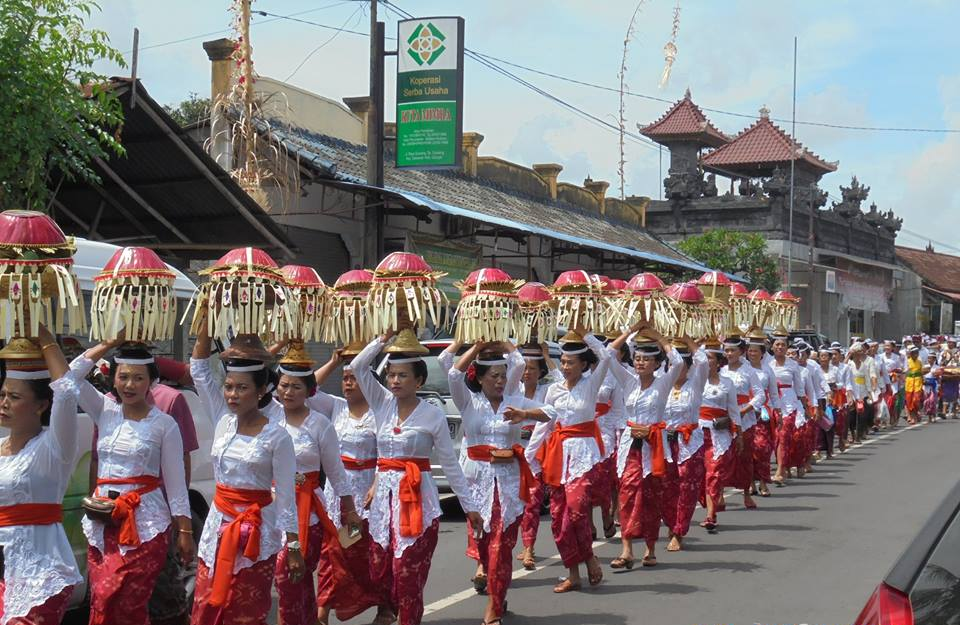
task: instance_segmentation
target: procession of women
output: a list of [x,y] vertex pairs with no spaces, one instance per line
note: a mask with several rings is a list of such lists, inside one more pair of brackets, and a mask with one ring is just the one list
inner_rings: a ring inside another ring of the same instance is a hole
[[[734,277],[711,271],[692,281],[668,285],[649,272],[626,281],[577,270],[562,272],[551,285],[521,281],[494,267],[478,269],[455,285],[461,296],[453,307],[440,287],[442,275],[413,253],[392,252],[373,270],[352,269],[327,286],[313,267],[278,264],[261,249],[235,248],[208,268],[188,310],[177,311],[171,269],[149,248],[122,247],[96,277],[88,311],[72,270],[73,243],[48,216],[24,210],[0,213],[0,327],[4,331],[0,401],[0,537],[3,567],[0,625],[48,625],[61,622],[74,588],[83,581],[63,525],[63,497],[87,441],[78,440],[78,413],[87,413],[97,427],[94,489],[83,502],[91,625],[144,625],[152,621],[148,602],[170,563],[197,566],[190,622],[196,625],[266,624],[275,602],[282,625],[328,624],[329,620],[420,624],[443,512],[430,461],[435,458],[466,516],[465,569],[486,603],[477,619],[484,625],[523,622],[523,605],[507,611],[513,568],[537,569],[537,533],[550,532],[566,572],[551,589],[554,595],[590,591],[612,570],[651,567],[685,548],[689,532],[720,533],[729,498],[753,510],[822,463],[884,429],[957,416],[960,356],[953,338],[917,336],[814,346],[789,336],[797,326],[799,300],[788,292],[750,291]],[[188,494],[190,439],[153,392],[161,375],[154,345],[172,339],[179,322],[194,336],[188,371],[215,433],[209,450],[216,486],[209,513],[195,537]],[[463,424],[458,455],[444,410],[422,398],[429,352],[420,339],[447,333],[453,340],[437,360]],[[57,336],[88,333],[94,345],[68,363]],[[621,544],[617,557],[603,562],[592,550],[599,537]],[[328,363],[312,361],[306,344],[319,342],[334,348]],[[101,361],[107,389],[89,382]],[[550,521],[540,522],[547,501]]]

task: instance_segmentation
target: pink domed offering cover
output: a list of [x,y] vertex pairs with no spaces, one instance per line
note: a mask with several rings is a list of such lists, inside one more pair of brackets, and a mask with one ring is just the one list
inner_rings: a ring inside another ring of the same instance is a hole
[[762,289],[756,289],[749,292],[747,298],[753,301],[769,301],[773,299],[766,290]]
[[445,272],[435,272],[421,256],[404,252],[393,252],[380,262],[375,271],[367,302],[367,315],[374,335],[409,329],[416,332],[430,323],[436,328],[447,328],[449,324],[448,308],[450,303],[447,297],[437,285],[437,280],[445,276]]
[[738,282],[731,282],[730,291],[731,297],[743,297],[748,295],[748,290],[742,283]]
[[125,328],[125,338],[129,341],[144,343],[169,340],[174,337],[176,316],[176,300],[173,286],[176,275],[152,250],[140,247],[125,247],[116,251],[100,273],[94,277],[94,289],[91,301],[91,339],[99,341],[116,339],[121,330]]
[[701,304],[704,300],[704,296],[697,284],[690,282],[676,284],[669,296],[683,303],[694,304]]
[[234,335],[249,334],[261,336],[268,335],[278,341],[288,338],[298,322],[298,307],[292,305],[290,294],[285,277],[274,260],[264,251],[256,248],[244,247],[229,251],[211,266],[198,273],[208,277],[209,281],[201,285],[192,301],[196,306],[190,332],[197,334],[205,317],[210,337],[229,340],[231,331]]
[[455,336],[457,340],[469,343],[481,341],[507,341],[514,332],[518,298],[516,291],[523,284],[524,280],[514,280],[505,271],[495,268],[482,268],[471,272],[464,281],[454,283],[461,291],[461,298],[455,313]]
[[624,307],[624,325],[632,326],[639,322],[651,323],[662,332],[669,311],[663,298],[663,294],[666,287],[660,278],[653,273],[645,272],[632,277],[621,290]]
[[374,276],[372,272],[362,269],[355,269],[346,272],[338,277],[328,294],[326,319],[323,325],[323,341],[337,345],[346,345],[359,346],[369,341],[373,335],[368,321],[366,304],[368,295]]
[[664,291],[669,307],[669,312],[664,323],[664,328],[671,337],[702,337],[710,335],[712,331],[712,325],[709,317],[703,309],[704,299],[703,293],[694,282],[674,283]]
[[557,316],[556,303],[548,287],[538,282],[527,282],[517,291],[518,301],[518,312],[515,328],[515,334],[518,344],[536,343],[543,341],[555,341],[557,336]]
[[325,316],[328,296],[326,287],[316,270],[311,267],[300,265],[285,265],[279,269],[284,277],[294,302],[299,305],[299,313],[296,324],[291,327],[289,338],[296,341],[303,341],[307,340],[320,341],[323,337],[323,323]]
[[777,329],[796,330],[799,325],[799,309],[800,299],[789,292],[785,291],[776,291],[772,297],[772,304],[771,321]]
[[57,224],[47,215],[35,211],[10,210],[0,213],[0,326],[3,340],[37,337],[40,323],[54,333],[62,333],[66,324],[71,333],[81,333],[87,330],[79,284],[72,270],[73,258],[76,248],[73,238],[65,236]]
[[609,279],[609,288],[618,292],[622,292],[626,290],[627,285],[627,281],[620,279]]
[[601,331],[604,320],[605,302],[602,290],[602,284],[596,275],[592,276],[583,270],[572,270],[561,273],[550,288],[557,306],[557,323],[568,328],[582,327],[588,331]]

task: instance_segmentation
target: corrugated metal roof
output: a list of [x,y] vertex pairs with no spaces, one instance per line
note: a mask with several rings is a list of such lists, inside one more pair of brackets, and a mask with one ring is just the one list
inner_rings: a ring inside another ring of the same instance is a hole
[[[696,271],[708,271],[706,267],[692,260],[637,225],[613,220],[595,213],[591,214],[567,203],[524,196],[482,178],[471,178],[456,170],[418,170],[398,169],[386,162],[384,170],[384,190],[410,204],[524,232],[531,232],[589,248],[604,250],[653,262]],[[366,188],[366,147],[298,128],[284,130],[275,128],[270,131],[303,163],[314,169],[319,175],[343,186],[353,185]]]
[[[107,166],[153,208],[194,244],[218,245],[236,243],[264,248],[281,260],[285,249],[293,250],[294,246],[277,223],[176,123],[138,82],[135,109],[130,106],[132,82],[115,78],[114,87],[124,108],[124,120],[119,136],[127,154],[106,159]],[[169,228],[147,211],[104,172],[98,171],[102,179],[101,187],[115,203],[106,202],[101,217],[97,217],[103,198],[95,187],[83,181],[63,181],[55,197],[67,210],[89,226],[96,222],[96,231],[101,239],[123,239],[132,245],[143,244],[160,249],[162,243],[178,245],[186,243]],[[89,231],[61,211],[54,216],[64,229],[72,234],[90,237]],[[176,255],[201,258],[219,258],[225,249],[189,250]],[[257,222],[257,227],[242,216],[237,203]],[[203,168],[225,188],[226,193],[210,180]],[[140,225],[133,224],[123,211],[132,216]]]

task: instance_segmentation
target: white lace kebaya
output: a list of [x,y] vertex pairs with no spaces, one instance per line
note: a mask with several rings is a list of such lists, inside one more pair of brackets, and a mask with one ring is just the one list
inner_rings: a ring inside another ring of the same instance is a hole
[[[477,445],[488,445],[497,449],[507,449],[520,444],[521,425],[504,420],[504,411],[509,407],[520,409],[539,409],[550,415],[550,407],[542,407],[533,401],[517,395],[505,395],[495,411],[484,392],[474,392],[467,388],[465,373],[454,367],[449,370],[448,377],[451,396],[461,415],[463,434],[462,449]],[[507,528],[523,513],[525,502],[520,497],[520,468],[518,462],[500,463],[473,460],[462,454],[461,461],[471,496],[478,506],[484,521],[484,531],[489,532],[495,492],[500,505],[503,528]]]
[[[341,456],[360,462],[377,460],[376,422],[372,412],[368,410],[361,418],[355,418],[351,415],[347,401],[343,398],[328,394],[318,389],[315,395],[308,400],[308,405],[321,414],[329,415],[339,441],[339,452]],[[362,519],[369,518],[369,512],[363,505],[365,497],[373,483],[376,473],[376,467],[366,469],[346,469],[347,493],[353,497],[356,510]],[[334,491],[329,481],[324,488],[324,505],[331,519],[338,528],[341,526],[340,498]]]
[[[704,387],[702,397],[702,406],[724,410],[738,428],[741,427],[741,422],[735,387],[730,379],[721,375],[717,383],[711,383],[708,375]],[[700,426],[711,431],[714,461],[718,459],[729,449],[734,437],[730,428],[726,429],[715,429],[712,420],[700,419]]]
[[747,431],[755,426],[757,422],[757,415],[763,406],[765,399],[765,392],[753,368],[749,366],[745,358],[741,357],[739,367],[735,370],[726,365],[720,369],[720,374],[728,378],[733,382],[738,398],[738,405],[740,405],[740,396],[748,398],[745,403],[750,406],[750,410],[741,414],[741,418],[743,431]]
[[785,357],[783,365],[778,364],[775,358],[769,356],[769,360],[764,359],[770,366],[774,374],[780,398],[780,404],[783,416],[788,417],[796,413],[798,419],[804,412],[800,397],[805,397],[804,381],[801,374],[800,368],[795,361]]
[[[613,366],[610,370],[621,385],[625,403],[627,421],[643,425],[651,425],[664,421],[665,409],[672,388],[678,379],[685,365],[677,350],[670,349],[665,360],[670,364],[663,375],[654,378],[648,387],[642,388],[638,374],[619,366]],[[617,469],[619,477],[623,475],[630,449],[634,441],[630,428],[626,427],[621,434],[618,444]],[[652,472],[652,450],[646,439],[642,440],[642,461],[644,478]],[[672,462],[672,451],[667,439],[668,432],[665,428],[661,433],[665,458]],[[608,348],[612,359],[615,355],[612,349]]]
[[699,409],[701,404],[702,394],[708,371],[708,359],[705,351],[701,349],[693,353],[691,365],[687,373],[686,379],[680,389],[671,387],[664,411],[664,419],[667,424],[668,431],[674,432],[684,426],[691,424],[698,425],[692,431],[688,442],[685,442],[682,436],[678,437],[679,458],[672,458],[672,448],[667,453],[668,461],[674,461],[680,464],[684,463],[700,449],[704,442],[703,432],[699,425]]
[[[179,428],[174,418],[153,406],[145,417],[138,421],[125,418],[122,403],[99,392],[94,386],[84,379],[96,364],[91,360],[79,355],[70,365],[79,381],[79,406],[97,424],[98,479],[121,479],[142,476],[161,477],[164,489],[155,489],[142,495],[134,513],[140,542],[145,543],[169,529],[173,516],[191,516],[184,471],[183,444]],[[104,553],[104,524],[84,516],[81,523],[90,546]],[[108,491],[114,491],[121,494],[142,487],[137,484],[112,484],[98,487],[98,496],[107,496]],[[119,545],[120,553],[125,554],[137,546]]]
[[[209,359],[191,359],[190,368],[196,389],[215,428],[212,450],[215,483],[234,488],[260,490],[274,489],[274,502],[261,508],[260,547],[258,561],[266,560],[278,553],[285,543],[285,533],[298,533],[294,485],[296,462],[293,442],[280,420],[269,420],[255,437],[237,433],[237,418],[227,407],[221,388],[212,378]],[[233,520],[213,505],[208,513],[199,544],[198,556],[208,568],[211,579],[214,573],[215,557],[223,523]],[[233,573],[256,564],[241,554],[237,555]],[[237,506],[242,511],[246,507]]]
[[[296,471],[301,474],[305,474],[322,470],[326,480],[325,487],[330,486],[336,498],[350,494],[349,482],[340,456],[339,443],[336,431],[329,418],[308,405],[309,413],[299,427],[288,423],[281,403],[274,399],[272,403],[280,405],[281,412],[284,416],[280,422],[292,439],[296,458]],[[311,511],[309,524],[313,525],[319,522],[316,512]],[[314,492],[324,502],[324,489],[318,487]],[[326,513],[333,518],[328,508]],[[337,515],[339,522],[339,509]]]
[[[442,409],[422,400],[403,422],[399,422],[396,397],[376,380],[370,366],[385,344],[378,338],[372,341],[353,360],[352,367],[359,386],[367,400],[377,424],[377,441],[379,458],[388,459],[429,458],[434,449],[449,484],[466,512],[477,511],[477,507],[470,494],[460,465],[454,452],[446,417]],[[385,549],[390,549],[391,528],[395,541],[393,547],[394,557],[400,557],[405,549],[416,542],[419,536],[402,536],[400,529],[400,482],[405,472],[391,470],[378,472],[375,492],[370,508],[369,521],[371,537]],[[424,471],[421,475],[422,519],[424,529],[442,514],[437,488],[429,472]]]
[[[72,372],[50,384],[53,394],[50,425],[29,441],[16,455],[0,456],[0,506],[23,504],[61,504],[79,454],[77,415],[77,386]],[[4,573],[3,612],[0,625],[4,625],[12,619],[26,616],[30,610],[42,604],[68,587],[82,582],[72,548],[66,536],[62,523],[41,525],[27,525],[0,527],[0,544],[3,550],[5,568]]]
[[[598,393],[604,381],[611,358],[609,353],[595,337],[587,335],[586,340],[588,347],[597,355],[599,362],[591,375],[581,377],[572,389],[568,389],[566,380],[550,384],[544,399],[544,404],[554,409],[550,421],[537,424],[526,450],[526,456],[534,474],[540,473],[542,468],[536,458],[537,452],[558,425],[566,427],[595,420]],[[604,459],[597,442],[593,436],[568,438],[562,441],[563,454],[561,483],[566,484],[584,475]]]

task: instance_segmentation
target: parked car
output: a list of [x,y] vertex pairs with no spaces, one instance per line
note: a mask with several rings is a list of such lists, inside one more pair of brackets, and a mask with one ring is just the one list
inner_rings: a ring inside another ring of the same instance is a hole
[[824,335],[819,333],[815,330],[811,329],[800,329],[789,333],[789,336],[791,343],[798,338],[802,339],[808,343],[814,350],[818,350],[823,346],[829,346],[830,342],[828,338]]
[[960,622],[960,482],[957,483],[914,538],[870,597],[857,619],[854,625],[945,625]]

